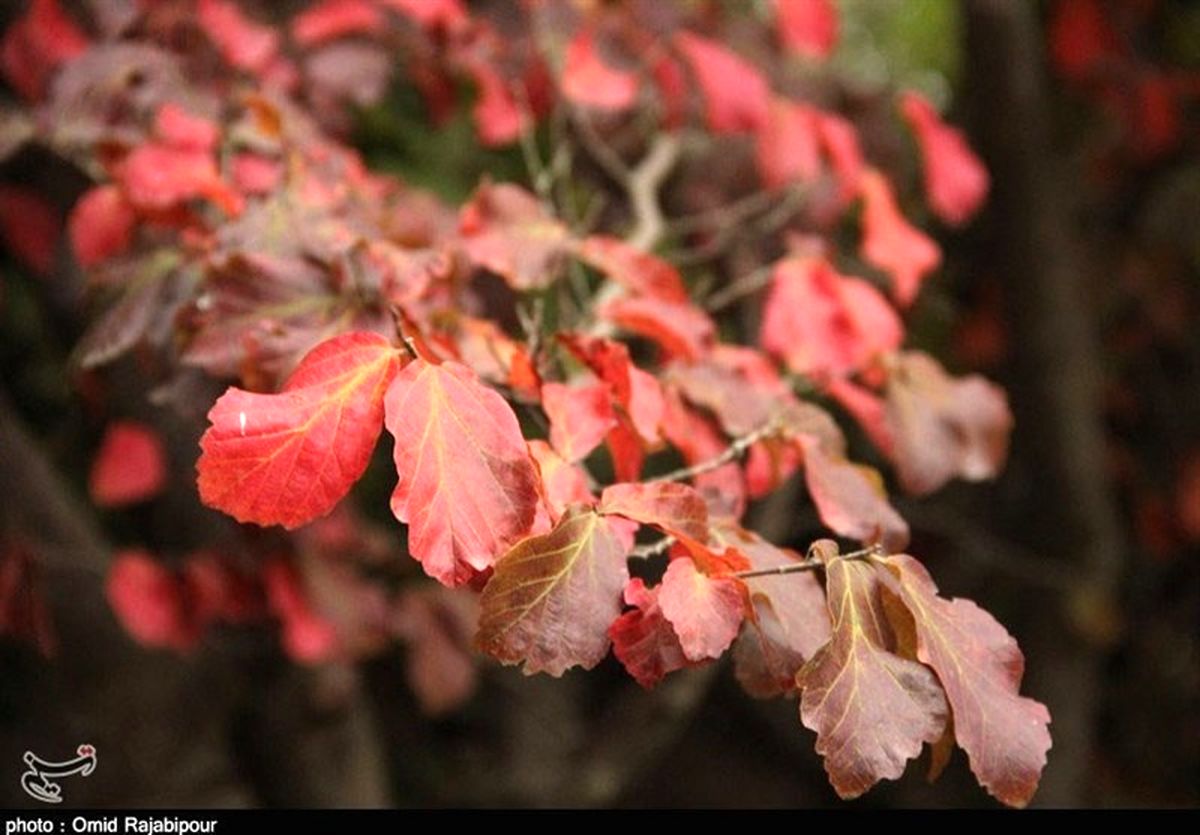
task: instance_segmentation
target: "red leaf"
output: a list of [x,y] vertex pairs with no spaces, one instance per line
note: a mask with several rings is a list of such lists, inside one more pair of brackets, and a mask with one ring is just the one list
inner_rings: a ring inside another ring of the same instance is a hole
[[693,661],[719,658],[735,639],[745,615],[745,586],[737,579],[726,577],[709,577],[697,571],[695,562],[690,557],[680,557],[671,560],[663,579],[658,597],[664,617],[670,622],[678,636],[685,657]]
[[303,48],[355,34],[369,34],[385,26],[383,17],[378,8],[366,0],[326,0],[310,7],[292,19],[291,26],[292,37]]
[[770,92],[766,81],[755,67],[716,41],[685,31],[674,34],[674,43],[687,62],[705,100],[708,126],[716,134],[755,132],[763,128],[768,120]]
[[636,101],[638,90],[638,79],[633,73],[613,69],[601,60],[592,32],[583,29],[572,39],[566,49],[561,83],[563,94],[568,100],[579,106],[618,111],[627,109]]
[[941,738],[949,716],[943,691],[928,668],[892,653],[893,640],[880,594],[881,584],[878,569],[869,564],[836,559],[826,563],[826,588],[833,628],[832,639],[805,664],[796,679],[803,692],[800,711],[803,724],[817,733],[816,751],[824,757],[824,766],[837,793],[845,800],[859,796],[881,779],[896,779],[904,772],[906,761],[919,755],[923,743],[935,743]]
[[[585,337],[569,333],[559,335],[560,341],[610,387],[620,409],[618,413],[619,431],[629,436],[636,435],[640,442],[652,446],[661,443],[661,429],[665,408],[663,390],[657,378],[632,364],[627,347],[621,343],[606,339]],[[634,437],[623,439],[632,445]]]
[[84,194],[73,208],[68,220],[68,232],[80,267],[89,268],[127,252],[132,243],[137,219],[134,211],[119,188],[114,185],[101,185],[93,188]]
[[666,533],[686,537],[703,542],[708,539],[708,513],[703,498],[690,485],[662,481],[643,483],[618,483],[605,488],[602,494],[598,511],[604,514],[615,514],[643,524],[654,525]]
[[233,215],[241,209],[238,199],[222,181],[211,153],[155,143],[148,143],[138,147],[125,158],[118,170],[118,179],[130,202],[138,209],[162,211],[194,199],[209,198]]
[[663,128],[667,130],[676,130],[685,123],[687,112],[687,81],[682,68],[679,63],[668,55],[663,54],[652,66],[651,71],[654,83],[658,92],[662,114]]
[[63,10],[57,0],[32,0],[25,15],[9,27],[0,43],[0,65],[8,81],[19,94],[28,100],[37,100],[43,95],[55,71],[63,64],[77,57],[88,49],[89,43],[87,36]]
[[923,164],[925,193],[931,209],[937,216],[950,225],[960,226],[976,213],[987,197],[990,181],[987,170],[971,149],[961,131],[944,123],[928,101],[915,92],[906,92],[901,99],[901,111],[913,130],[920,148]]
[[573,463],[584,459],[603,442],[608,432],[618,424],[613,411],[611,391],[605,382],[597,382],[591,384],[570,386],[558,383],[547,383],[542,386],[541,394],[543,407],[550,421],[550,440],[553,447],[569,462]]
[[478,97],[474,106],[473,115],[480,141],[487,146],[501,146],[514,142],[527,127],[527,118],[517,103],[506,80],[490,65],[476,61],[469,69],[478,87]]
[[1047,31],[1051,62],[1059,74],[1076,82],[1088,80],[1106,61],[1122,54],[1121,40],[1106,17],[1100,0],[1060,0],[1053,5]]
[[783,404],[793,399],[787,386],[780,378],[773,365],[760,352],[738,346],[719,344],[701,361],[687,364],[675,363],[669,369],[665,378],[692,403],[709,411],[716,417],[724,431],[732,436],[740,436],[760,429]]
[[569,251],[570,237],[567,228],[546,212],[534,196],[520,187],[509,184],[493,184],[485,182],[462,209],[460,215],[460,232],[463,247],[469,259],[478,267],[489,270],[505,279],[515,290],[543,289],[556,278],[559,267]]
[[953,731],[957,742],[967,752],[972,771],[989,793],[1008,805],[1024,807],[1035,793],[1052,742],[1047,729],[1051,717],[1043,704],[1019,695],[1025,660],[1015,641],[994,618],[967,599],[942,599],[924,566],[908,555],[888,557],[888,566],[898,579],[898,596],[914,621],[917,658],[934,669],[947,695],[953,714]]
[[633,608],[621,615],[609,628],[614,654],[634,679],[644,688],[652,688],[667,674],[690,665],[674,629],[664,616],[659,603],[660,586],[648,589],[640,578],[632,578],[624,590],[624,601]]
[[197,12],[199,25],[217,47],[226,62],[236,68],[256,74],[264,73],[277,56],[279,47],[279,34],[271,27],[256,23],[245,16],[237,5],[229,0],[200,0]]
[[846,410],[860,425],[868,437],[880,451],[890,458],[894,456],[894,441],[888,424],[883,400],[874,393],[843,378],[835,378],[828,381],[825,391]]
[[864,199],[862,253],[866,260],[890,275],[892,283],[892,294],[900,306],[907,307],[914,301],[919,291],[922,280],[941,264],[941,252],[937,244],[908,222],[899,211],[891,186],[882,174],[874,170],[866,170],[860,180],[861,193]]
[[839,32],[838,11],[832,0],[775,0],[776,24],[783,44],[792,52],[810,59],[819,59],[827,57],[837,44]]
[[1003,390],[978,375],[952,379],[933,358],[920,352],[905,352],[897,356],[889,371],[887,391],[886,417],[894,443],[894,454],[901,483],[908,492],[919,494],[933,492],[955,476],[976,482],[994,477],[1005,463],[1013,420]]
[[852,123],[838,115],[817,110],[815,114],[816,125],[822,146],[832,165],[838,181],[842,200],[847,200],[859,190],[859,183],[864,166],[864,160],[857,131]]
[[784,360],[794,373],[809,375],[845,375],[861,370],[870,364],[879,354],[897,349],[903,341],[904,331],[900,319],[882,295],[865,281],[841,275],[823,258],[788,258],[776,266],[764,309],[761,339],[763,347]]
[[382,427],[384,395],[399,366],[399,353],[385,339],[374,333],[356,332],[329,339],[308,352],[279,394],[257,394],[230,387],[208,414],[211,425],[200,441],[203,452],[197,464],[201,501],[244,522],[296,528],[330,512],[365,471]]
[[771,103],[766,123],[756,136],[756,161],[764,186],[772,189],[781,188],[791,183],[812,181],[820,174],[820,139],[815,112],[811,108],[776,96]]
[[53,270],[57,245],[61,234],[61,224],[57,211],[48,201],[36,192],[20,187],[0,186],[0,235],[8,248],[18,259],[41,275],[49,275]]
[[190,616],[185,602],[183,586],[178,577],[147,552],[135,548],[116,553],[106,583],[106,596],[116,616],[127,632],[139,642],[147,646],[186,650],[197,644],[200,635],[199,624]]
[[[751,612],[734,649],[737,678],[752,696],[765,697],[787,693],[795,688],[795,677],[805,661],[813,656],[831,637],[831,629],[824,591],[812,572],[784,576],[768,576],[744,579],[751,603]],[[779,548],[735,524],[726,524],[714,528],[715,541],[745,556],[752,570],[776,569],[803,562],[801,556],[788,549]]]
[[281,622],[283,647],[288,656],[300,664],[318,664],[332,660],[339,647],[338,636],[333,623],[319,616],[314,610],[300,575],[291,562],[282,558],[273,558],[264,564],[262,574],[269,606]]
[[620,595],[628,579],[626,552],[610,522],[593,512],[578,507],[569,509],[551,532],[522,540],[496,561],[494,574],[482,593],[480,625],[474,644],[508,665],[524,661],[524,673],[545,672],[557,677],[574,665],[590,670],[606,656],[610,642],[607,630],[620,613]]
[[530,453],[537,465],[547,504],[552,517],[551,522],[556,522],[569,505],[574,504],[593,505],[595,501],[588,484],[587,476],[580,466],[567,462],[544,441],[534,440],[528,443]]
[[409,524],[409,548],[429,574],[447,586],[459,586],[490,567],[506,548],[531,530],[539,499],[538,477],[513,410],[498,393],[481,383],[469,369],[451,361],[437,366],[424,360],[414,360],[397,375],[386,395],[386,425],[395,439],[394,456],[399,479],[391,500],[392,511],[400,521]]
[[654,341],[670,356],[693,360],[698,359],[706,353],[715,339],[715,326],[706,313],[690,303],[677,303],[649,297],[613,299],[601,307],[599,315],[630,331]]
[[234,155],[231,162],[231,173],[232,179],[237,188],[244,193],[259,195],[267,194],[275,190],[283,180],[283,166],[279,161],[253,153],[244,152]]
[[404,593],[398,602],[394,617],[395,632],[407,643],[406,678],[423,712],[432,717],[443,716],[462,707],[475,692],[478,682],[476,659],[470,652],[470,636],[474,633],[478,619],[478,606],[474,596],[457,593],[435,586]]
[[215,149],[220,137],[219,127],[211,120],[191,114],[175,103],[169,102],[158,109],[155,121],[155,134],[166,144],[182,150],[211,152]]
[[889,549],[899,549],[907,544],[909,537],[908,525],[889,503],[878,472],[870,468],[852,463],[839,456],[832,454],[812,437],[801,438],[804,457],[806,485],[823,523],[836,534],[866,543],[880,542]]
[[89,491],[94,502],[100,507],[117,507],[141,502],[154,497],[163,489],[166,475],[165,456],[160,438],[150,427],[131,421],[110,423],[92,466],[89,482]]
[[618,238],[603,236],[590,236],[582,242],[578,251],[579,258],[634,294],[657,298],[667,302],[684,303],[690,299],[678,270],[671,264],[651,254],[640,251]]
[[424,28],[431,31],[454,31],[470,21],[462,0],[382,0],[383,3],[411,17]]

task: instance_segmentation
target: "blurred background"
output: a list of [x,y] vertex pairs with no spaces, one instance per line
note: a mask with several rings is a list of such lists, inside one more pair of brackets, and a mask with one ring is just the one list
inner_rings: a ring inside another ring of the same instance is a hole
[[[939,236],[947,261],[913,313],[910,338],[958,371],[980,371],[1007,388],[1016,419],[1011,458],[1001,478],[982,485],[953,484],[929,499],[895,501],[915,533],[911,552],[921,555],[945,594],[977,599],[1016,636],[1027,657],[1024,693],[1048,703],[1054,744],[1035,806],[1194,806],[1200,803],[1200,142],[1200,2],[1180,0],[841,0],[841,42],[830,61],[842,83],[841,108],[856,120],[870,155],[896,153],[889,97],[896,86],[918,88],[968,134],[993,176],[985,213],[962,231]],[[72,805],[258,805],[839,807],[792,700],[755,701],[741,692],[727,662],[678,673],[651,693],[639,689],[610,659],[593,672],[533,679],[486,662],[466,672],[401,643],[355,665],[295,666],[262,638],[232,630],[188,655],[143,650],[115,623],[102,589],[107,554],[134,527],[159,544],[201,539],[212,518],[193,509],[194,493],[168,494],[137,520],[96,515],[83,504],[88,457],[100,430],[61,371],[81,326],[29,279],[10,242],[0,261],[0,519],[70,559],[48,560],[35,577],[50,626],[29,615],[27,577],[11,541],[0,577],[0,626],[27,639],[0,639],[0,806],[32,806],[18,785],[24,750],[64,759],[83,741],[96,745],[102,765],[92,777],[70,783]],[[499,179],[525,176],[519,150],[467,157],[471,127],[460,119],[433,130],[415,111],[411,91],[401,89],[353,116],[356,142],[371,164],[461,201],[486,170]],[[992,806],[958,752],[937,785],[925,783],[923,762],[850,805],[865,807]],[[78,173],[45,176],[50,161],[34,149],[4,157],[0,180],[38,181],[65,202],[79,189]],[[753,509],[801,550],[821,532],[815,515],[766,503]],[[410,616],[454,636],[458,615],[437,600]],[[446,700],[418,693],[413,676],[442,682]],[[180,455],[172,479],[190,487],[192,461]],[[126,368],[118,390],[139,391],[136,368]],[[0,27],[14,19],[24,4],[5,0]],[[49,662],[29,635],[54,642]],[[167,440],[184,449],[196,439],[184,432]]]

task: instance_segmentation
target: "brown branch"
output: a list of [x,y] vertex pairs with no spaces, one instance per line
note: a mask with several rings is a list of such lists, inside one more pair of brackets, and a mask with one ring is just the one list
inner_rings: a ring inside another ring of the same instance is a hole
[[683,481],[716,469],[739,458],[752,445],[776,433],[780,429],[774,420],[770,420],[758,428],[736,439],[717,456],[687,467],[680,468],[647,480],[648,483],[670,481]]
[[631,199],[631,205],[636,225],[627,237],[628,244],[645,251],[653,249],[665,232],[666,224],[659,201],[659,190],[678,160],[681,147],[679,140],[672,134],[663,133],[656,136],[647,154],[630,175],[626,185]]

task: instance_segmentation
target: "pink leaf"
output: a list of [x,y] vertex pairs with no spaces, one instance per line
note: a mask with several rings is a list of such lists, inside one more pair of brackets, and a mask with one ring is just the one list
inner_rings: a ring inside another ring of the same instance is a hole
[[969,146],[962,132],[944,123],[928,101],[915,92],[906,92],[901,99],[901,111],[915,133],[922,157],[926,197],[933,212],[946,223],[956,226],[961,225],[976,213],[986,198],[990,183],[986,168]]
[[890,275],[893,295],[901,307],[909,307],[917,296],[923,279],[941,264],[941,252],[937,244],[905,219],[898,208],[891,185],[877,170],[867,170],[861,175],[860,188],[864,200],[862,254],[866,260]]
[[597,49],[593,33],[584,29],[576,35],[567,46],[561,83],[564,96],[576,105],[618,111],[627,109],[635,102],[638,90],[637,77],[631,73],[613,69],[602,61]]
[[120,189],[114,185],[101,185],[93,188],[84,194],[73,208],[68,219],[68,233],[79,264],[85,268],[90,268],[126,252],[132,244],[137,218],[133,209]]
[[705,101],[708,126],[716,134],[756,132],[766,124],[768,118],[770,95],[768,84],[756,68],[718,42],[686,31],[675,33],[674,43],[687,62],[698,83]]
[[697,571],[695,562],[686,556],[672,559],[663,578],[659,599],[663,614],[675,630],[686,658],[693,661],[719,658],[734,641],[745,615],[745,586],[738,580],[726,577],[709,577]]
[[150,427],[131,421],[119,421],[109,425],[92,466],[89,482],[89,490],[94,502],[101,507],[117,507],[141,502],[154,497],[163,489],[166,476],[165,456],[160,438]]

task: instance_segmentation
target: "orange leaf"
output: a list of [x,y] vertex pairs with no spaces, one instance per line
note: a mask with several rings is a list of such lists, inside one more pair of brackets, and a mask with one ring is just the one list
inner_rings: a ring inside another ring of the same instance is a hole
[[391,499],[392,511],[400,521],[409,524],[409,548],[429,574],[447,586],[458,586],[492,565],[503,550],[531,530],[541,488],[513,409],[497,392],[481,383],[471,370],[453,361],[436,365],[418,358],[399,372],[386,395],[386,426],[395,438],[394,456],[399,480]]
[[382,426],[384,393],[399,367],[399,352],[377,333],[353,332],[325,341],[306,355],[279,394],[257,394],[231,387],[209,411],[210,427],[201,439],[202,454],[197,465],[201,501],[244,522],[296,528],[330,512],[365,471]]

